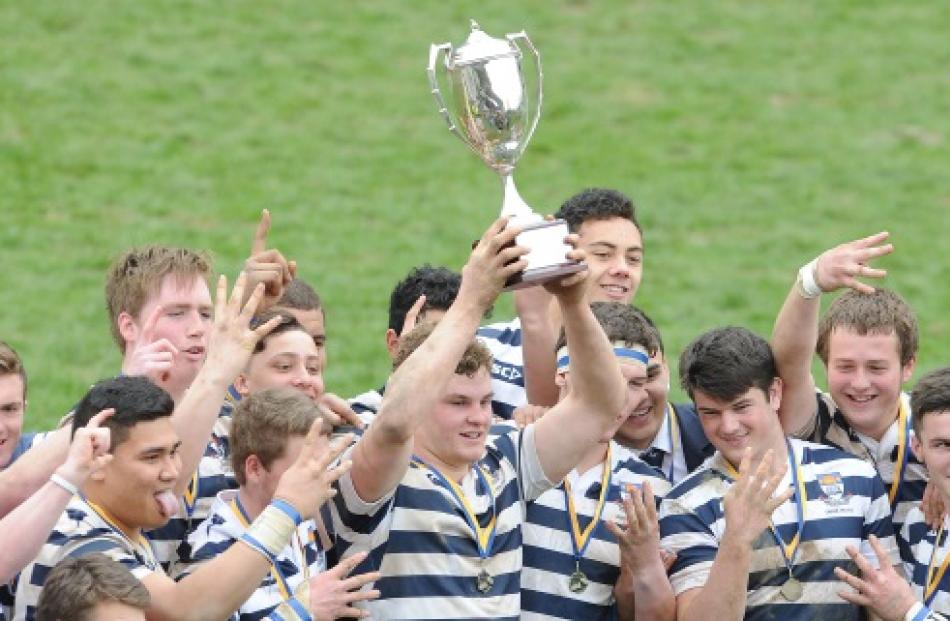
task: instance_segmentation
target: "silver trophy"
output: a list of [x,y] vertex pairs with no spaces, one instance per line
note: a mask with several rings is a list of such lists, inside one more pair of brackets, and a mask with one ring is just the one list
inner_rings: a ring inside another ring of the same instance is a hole
[[[542,98],[542,73],[539,53],[525,33],[507,34],[504,39],[494,38],[483,32],[473,19],[470,33],[465,43],[454,50],[451,43],[432,44],[430,48],[428,74],[433,95],[449,129],[501,177],[503,188],[502,216],[510,216],[510,224],[525,227],[516,239],[516,244],[530,248],[526,270],[508,280],[506,290],[526,287],[586,269],[586,264],[565,258],[571,247],[563,241],[569,232],[564,220],[547,221],[533,211],[519,195],[512,176],[514,168],[533,134],[540,117]],[[523,42],[534,56],[535,79],[532,93],[526,88],[522,65],[523,52],[518,42]],[[443,52],[445,56],[443,65],[452,96],[451,110],[446,104],[439,85],[438,60]]]

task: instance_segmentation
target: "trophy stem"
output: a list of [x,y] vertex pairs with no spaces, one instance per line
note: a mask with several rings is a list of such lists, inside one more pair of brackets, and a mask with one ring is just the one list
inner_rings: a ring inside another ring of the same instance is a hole
[[503,204],[500,216],[508,216],[522,223],[534,222],[542,220],[527,204],[520,195],[515,185],[512,174],[502,174],[503,194]]

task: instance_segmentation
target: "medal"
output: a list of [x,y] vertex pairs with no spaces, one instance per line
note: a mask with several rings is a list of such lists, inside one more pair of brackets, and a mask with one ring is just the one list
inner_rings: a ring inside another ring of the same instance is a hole
[[581,593],[585,591],[588,585],[588,579],[584,573],[579,568],[579,562],[577,568],[569,578],[569,590],[574,593]]
[[483,568],[478,574],[476,580],[476,587],[478,591],[484,594],[490,591],[494,582],[494,578]]
[[781,586],[780,591],[781,595],[788,601],[798,601],[803,595],[803,587],[800,581],[793,577],[789,577],[789,579]]

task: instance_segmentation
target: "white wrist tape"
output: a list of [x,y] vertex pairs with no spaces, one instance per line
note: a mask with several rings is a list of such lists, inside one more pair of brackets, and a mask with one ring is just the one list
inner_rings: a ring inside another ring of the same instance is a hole
[[255,519],[241,539],[245,543],[264,555],[271,563],[275,562],[277,557],[289,543],[296,527],[294,518],[281,508],[272,503],[266,507],[262,513]]
[[50,477],[51,482],[60,487],[74,496],[79,494],[79,490],[76,485],[75,485],[57,473],[53,473]]
[[817,258],[802,267],[799,271],[799,277],[801,285],[801,294],[807,299],[812,299],[820,296],[823,292],[816,280],[816,273],[818,260]]

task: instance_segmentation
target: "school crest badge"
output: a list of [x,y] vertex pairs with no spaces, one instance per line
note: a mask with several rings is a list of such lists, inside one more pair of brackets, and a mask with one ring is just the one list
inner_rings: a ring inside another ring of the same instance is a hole
[[822,494],[818,499],[825,502],[828,506],[841,506],[849,504],[852,495],[846,491],[843,479],[838,472],[831,472],[819,476],[818,481]]

